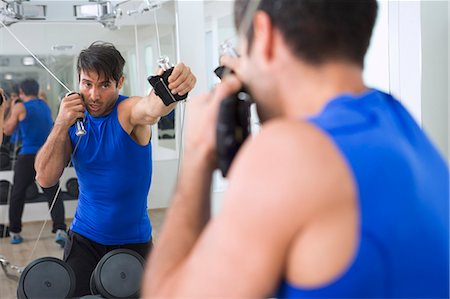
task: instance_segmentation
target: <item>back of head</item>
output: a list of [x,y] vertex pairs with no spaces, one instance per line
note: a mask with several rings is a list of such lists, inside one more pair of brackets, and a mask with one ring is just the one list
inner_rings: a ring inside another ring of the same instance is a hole
[[18,95],[20,91],[19,88],[18,84],[14,84],[12,87],[12,91],[10,92],[15,93]]
[[[311,64],[320,64],[335,60],[339,60],[354,63],[362,67],[364,62],[364,57],[369,44],[377,13],[377,5],[376,0],[261,0],[258,9],[268,14],[274,27],[280,31],[291,50],[297,57]],[[249,3],[255,0],[235,0],[235,22],[238,29],[246,15]],[[253,31],[251,27],[247,34],[250,46],[253,38]]]
[[88,48],[81,51],[78,58],[77,65],[77,70],[79,77],[82,70],[83,71],[92,71],[108,80],[113,78],[117,83],[122,76],[125,61],[119,51],[115,48],[113,44],[104,42],[98,42],[98,41],[91,44]]
[[19,85],[20,90],[24,93],[25,96],[36,97],[38,97],[37,96],[39,92],[39,85],[37,81],[33,79],[24,79]]
[[7,89],[5,89],[4,88],[3,93],[5,97],[5,99],[9,99],[11,95],[11,91]]

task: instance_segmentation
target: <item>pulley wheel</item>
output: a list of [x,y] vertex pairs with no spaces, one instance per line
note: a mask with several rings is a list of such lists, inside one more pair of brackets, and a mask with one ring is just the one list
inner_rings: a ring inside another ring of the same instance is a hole
[[79,187],[78,180],[75,178],[70,178],[66,183],[66,187],[68,194],[74,198],[78,198],[79,194]]

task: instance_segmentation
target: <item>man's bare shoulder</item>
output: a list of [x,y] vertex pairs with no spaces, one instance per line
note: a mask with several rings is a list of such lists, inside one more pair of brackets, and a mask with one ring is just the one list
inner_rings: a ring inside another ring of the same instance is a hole
[[23,102],[15,102],[17,103],[13,104],[12,111],[22,112],[26,111],[25,106]]
[[131,110],[131,107],[137,103],[142,97],[138,96],[131,96],[121,101],[118,105],[118,110],[127,110],[125,111]]
[[123,100],[119,103],[117,108],[119,119],[126,120],[130,121],[129,120],[131,113],[131,112],[133,108],[136,104],[142,97],[136,96],[132,96]]
[[25,106],[23,102],[16,102],[12,107],[11,114],[11,118],[16,120],[21,121],[25,118],[26,114],[26,110]]
[[322,131],[310,123],[294,119],[275,120],[264,124],[260,133],[244,146],[230,172],[230,189],[236,189],[247,194],[257,193],[258,200],[282,200],[286,203],[299,204],[316,208],[340,198],[347,198],[353,191],[353,185],[348,167],[338,149],[329,137]]

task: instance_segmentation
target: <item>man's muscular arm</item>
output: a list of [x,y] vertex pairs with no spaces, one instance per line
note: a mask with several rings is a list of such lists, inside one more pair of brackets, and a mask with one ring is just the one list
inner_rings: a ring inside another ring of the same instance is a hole
[[58,181],[63,172],[63,171],[69,160],[72,147],[68,132],[69,127],[79,118],[84,118],[84,105],[80,95],[78,94],[73,94],[69,96],[66,96],[61,103],[59,112],[53,128],[45,143],[37,154],[35,162],[36,176],[37,182],[43,187],[50,187],[55,185]]
[[45,143],[38,153],[35,161],[36,179],[40,186],[46,188],[54,186],[58,181],[62,174],[67,162],[70,158],[71,148],[71,144],[67,130],[69,128],[59,125],[55,125],[52,130]]
[[[128,100],[121,103],[118,108],[118,115],[120,123],[126,132],[132,136],[134,140],[140,144],[146,144],[150,141],[151,131],[149,125],[152,125],[158,122],[161,117],[166,115],[172,111],[176,106],[176,102],[168,106],[166,106],[158,96],[157,97],[153,90],[148,96],[142,97],[133,97]],[[195,85],[196,79],[189,67],[181,63],[176,65],[169,79],[169,88],[173,94],[183,95],[191,91]]]

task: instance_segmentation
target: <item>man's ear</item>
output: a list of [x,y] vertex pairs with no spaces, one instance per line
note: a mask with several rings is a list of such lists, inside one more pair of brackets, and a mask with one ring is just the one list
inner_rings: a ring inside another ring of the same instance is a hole
[[122,87],[124,82],[124,77],[123,74],[119,80],[117,87],[119,90],[123,88]]
[[255,15],[253,19],[253,28],[254,32],[252,50],[256,51],[255,54],[259,56],[265,62],[269,63],[272,58],[273,54],[273,47],[274,29],[270,18],[268,14],[264,12],[258,11]]

